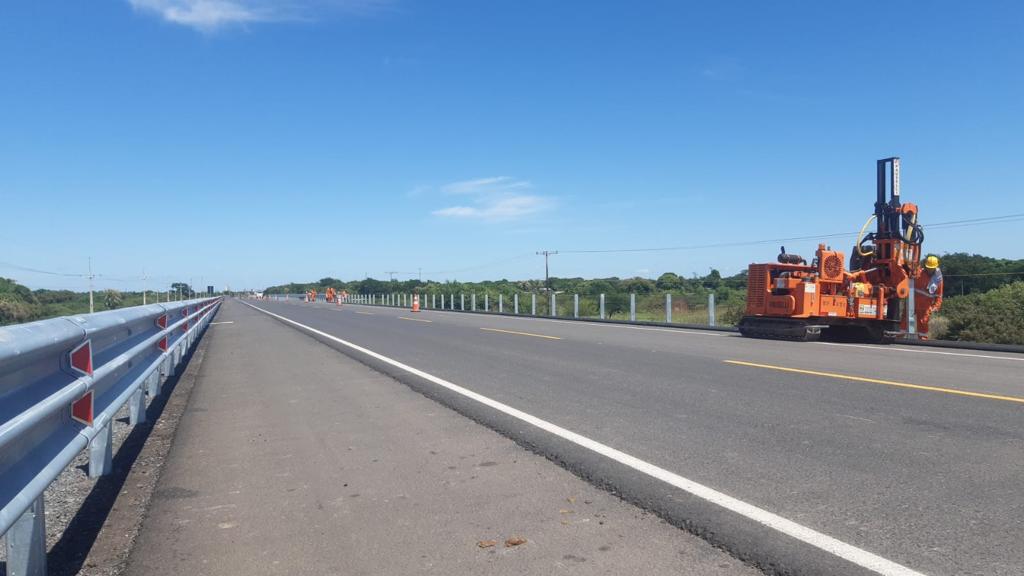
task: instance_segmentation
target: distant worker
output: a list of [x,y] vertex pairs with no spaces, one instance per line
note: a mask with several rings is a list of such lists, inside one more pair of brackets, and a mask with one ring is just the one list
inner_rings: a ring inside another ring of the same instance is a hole
[[940,309],[942,303],[943,285],[943,277],[939,265],[939,258],[930,254],[925,260],[924,267],[915,280],[914,301],[917,320],[917,330],[920,337],[927,338],[929,330],[929,322],[932,314]]

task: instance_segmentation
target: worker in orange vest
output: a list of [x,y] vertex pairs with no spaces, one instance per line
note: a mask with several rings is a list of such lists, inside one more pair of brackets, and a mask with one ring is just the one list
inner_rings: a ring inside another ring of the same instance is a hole
[[923,268],[915,279],[914,297],[915,311],[917,319],[917,330],[920,337],[926,339],[929,331],[929,322],[932,314],[941,308],[943,289],[943,279],[938,257],[930,255],[926,258]]

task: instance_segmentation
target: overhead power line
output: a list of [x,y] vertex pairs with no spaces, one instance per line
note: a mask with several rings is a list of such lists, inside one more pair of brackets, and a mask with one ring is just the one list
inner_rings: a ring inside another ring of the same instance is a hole
[[[589,254],[612,253],[649,252],[677,251],[714,248],[722,248],[797,241],[836,238],[856,236],[857,232],[837,233],[742,241],[699,244],[664,247],[636,248],[596,249],[562,250],[562,254]],[[1024,213],[1017,213],[1008,215],[942,222],[925,225],[925,230],[991,224],[997,224],[1020,221],[1024,220]]]

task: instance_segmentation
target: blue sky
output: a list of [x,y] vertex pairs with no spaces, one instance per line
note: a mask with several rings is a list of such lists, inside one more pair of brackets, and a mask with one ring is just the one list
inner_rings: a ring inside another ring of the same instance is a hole
[[[543,259],[534,251],[670,247],[855,232],[873,207],[875,159],[901,155],[904,200],[919,203],[924,224],[1024,212],[1024,6],[1016,2],[619,2],[343,0],[98,0],[87,2],[18,1],[0,7],[0,273],[34,287],[84,288],[81,278],[40,274],[9,265],[73,274],[84,272],[90,255],[101,286],[137,290],[144,271],[153,285],[188,276],[222,287],[245,288],[324,277],[412,277],[466,279],[543,277]],[[552,256],[552,274],[560,276],[656,276],[664,271],[733,274],[750,262],[773,260],[777,245]],[[1023,222],[927,230],[926,250],[976,252],[999,257],[1024,258]],[[788,242],[788,251],[811,254],[816,240]],[[829,240],[847,250],[852,237]]]

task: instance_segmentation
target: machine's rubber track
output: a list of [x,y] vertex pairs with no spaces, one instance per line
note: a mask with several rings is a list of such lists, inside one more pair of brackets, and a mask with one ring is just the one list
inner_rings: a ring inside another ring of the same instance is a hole
[[800,319],[748,316],[741,319],[738,328],[742,336],[757,338],[808,342],[817,341],[820,337],[823,326],[810,320]]
[[891,321],[873,321],[843,320],[816,318],[801,319],[754,316],[744,316],[737,327],[743,336],[756,338],[810,342],[820,340],[836,342],[849,342],[883,344],[894,344],[894,329],[898,329],[898,323]]

